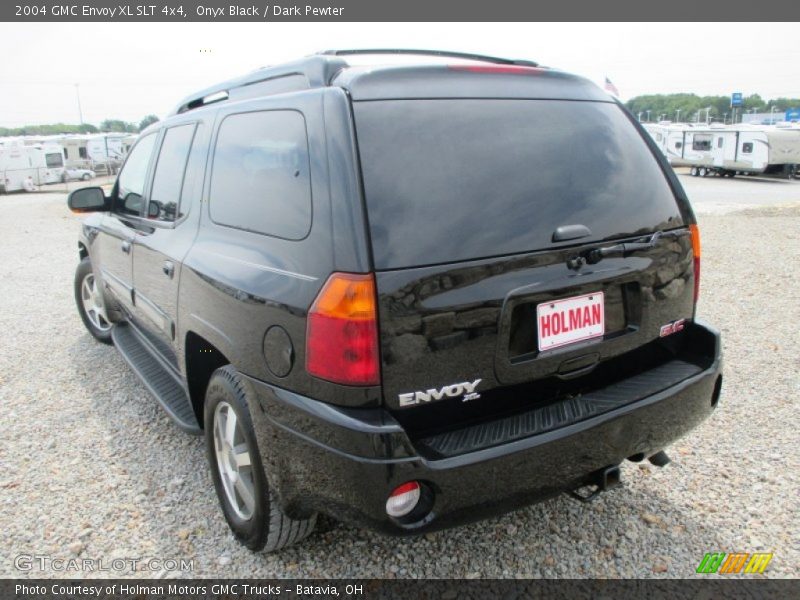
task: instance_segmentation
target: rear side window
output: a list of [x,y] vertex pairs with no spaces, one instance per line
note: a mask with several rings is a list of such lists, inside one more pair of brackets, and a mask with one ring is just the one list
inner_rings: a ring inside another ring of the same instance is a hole
[[461,99],[356,102],[354,108],[374,258],[378,269],[409,267],[525,252],[549,247],[556,227],[581,223],[591,229],[592,236],[579,240],[583,243],[682,225],[679,209],[663,172],[644,140],[619,107],[611,103],[546,100],[487,100]]
[[157,161],[147,214],[147,217],[169,222],[175,221],[179,216],[178,209],[185,170],[195,129],[194,123],[170,128],[166,132]]
[[226,117],[220,126],[215,148],[210,185],[210,216],[213,221],[222,225],[293,240],[303,239],[310,229],[312,212],[309,155],[305,121],[301,113],[288,110],[236,114]]
[[753,143],[747,142],[742,144],[742,152],[746,154],[751,153],[752,153],[753,149]]

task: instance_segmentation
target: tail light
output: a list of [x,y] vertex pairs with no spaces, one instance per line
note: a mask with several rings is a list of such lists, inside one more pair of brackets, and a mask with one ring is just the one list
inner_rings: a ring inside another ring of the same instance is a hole
[[411,481],[396,487],[391,493],[386,503],[386,511],[389,516],[397,518],[402,517],[411,513],[418,503],[421,495],[419,482]]
[[694,302],[697,303],[699,296],[700,274],[700,267],[701,249],[699,227],[695,224],[690,224],[689,227],[691,236],[691,240],[693,252],[694,270]]
[[380,381],[380,371],[377,332],[376,292],[373,275],[334,273],[324,285],[309,311],[307,326],[306,355],[306,368],[309,374],[333,382],[348,385],[378,385]]

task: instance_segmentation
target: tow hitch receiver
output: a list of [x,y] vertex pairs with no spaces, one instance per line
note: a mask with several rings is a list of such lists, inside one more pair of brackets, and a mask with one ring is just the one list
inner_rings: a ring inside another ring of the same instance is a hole
[[[617,486],[621,485],[621,478],[619,466],[616,465],[607,467],[596,472],[586,485],[568,492],[571,497],[581,502],[587,503],[593,501],[601,493]],[[578,490],[587,486],[595,486],[595,489],[586,495],[579,493]]]

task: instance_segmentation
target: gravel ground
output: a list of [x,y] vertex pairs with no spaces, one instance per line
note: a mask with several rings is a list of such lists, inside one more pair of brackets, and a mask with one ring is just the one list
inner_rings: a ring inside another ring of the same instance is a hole
[[[73,572],[16,570],[15,557],[25,553],[61,558],[102,559],[144,557],[193,559],[195,577],[690,577],[706,551],[775,552],[766,576],[796,577],[800,563],[798,420],[794,398],[800,393],[798,265],[800,258],[800,193],[795,193],[795,205],[721,214],[702,214],[703,200],[697,196],[704,247],[700,314],[723,330],[726,367],[723,397],[715,416],[669,450],[674,462],[664,469],[629,463],[623,466],[624,487],[604,495],[591,505],[581,505],[564,496],[493,520],[408,540],[397,540],[334,523],[302,544],[277,555],[254,555],[236,544],[221,515],[206,466],[202,441],[179,432],[112,348],[96,343],[84,330],[73,305],[72,278],[77,261],[76,220],[67,212],[62,194],[0,196],[0,288],[0,404],[4,433],[0,438],[0,576],[78,576]],[[182,573],[162,571],[139,576],[174,576]]]

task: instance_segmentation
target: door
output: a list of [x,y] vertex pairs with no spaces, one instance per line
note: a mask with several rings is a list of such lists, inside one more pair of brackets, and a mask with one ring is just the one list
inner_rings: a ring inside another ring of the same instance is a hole
[[143,201],[145,186],[156,137],[154,133],[140,139],[131,152],[112,192],[112,210],[104,215],[100,225],[93,258],[95,269],[107,288],[129,314],[133,311],[132,249],[136,231],[135,226],[140,217]]
[[205,155],[198,147],[200,126],[190,123],[172,127],[166,130],[155,162],[153,180],[148,197],[145,217],[140,224],[134,246],[133,269],[136,309],[136,323],[166,360],[177,367],[173,343],[176,335],[178,286],[182,261],[193,241],[197,228],[199,210],[190,211],[193,198],[199,196],[202,183],[202,161]]
[[687,220],[660,166],[624,113],[614,104],[552,100],[445,99],[353,102],[376,280],[384,405],[414,436],[548,402],[570,385],[569,394],[598,383],[589,376],[613,376],[620,364],[649,365],[651,342],[659,339],[662,326],[693,315],[692,249],[686,228]]

